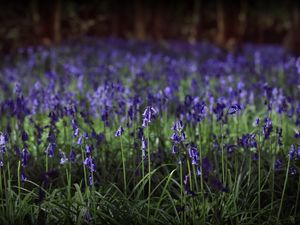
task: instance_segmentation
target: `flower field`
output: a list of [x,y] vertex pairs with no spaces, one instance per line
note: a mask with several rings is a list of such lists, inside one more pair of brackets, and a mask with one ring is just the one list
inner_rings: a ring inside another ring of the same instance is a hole
[[246,224],[300,224],[300,59],[286,53],[279,46],[245,45],[233,52],[226,52],[208,43],[189,44],[178,42],[160,44],[112,39],[87,39],[80,42],[69,42],[56,46],[19,49],[17,53],[2,58],[0,68],[0,224]]

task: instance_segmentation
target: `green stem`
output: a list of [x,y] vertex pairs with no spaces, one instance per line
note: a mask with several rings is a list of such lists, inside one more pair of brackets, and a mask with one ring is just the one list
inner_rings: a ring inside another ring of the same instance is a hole
[[282,208],[284,197],[287,184],[289,172],[290,162],[290,157],[288,157],[288,162],[286,171],[284,185],[281,198],[280,205],[277,216],[277,224],[279,224],[279,220]]
[[83,167],[84,179],[86,191],[88,189],[87,178],[86,168],[84,164],[85,156],[84,152],[83,147],[81,147],[82,159],[82,163]]
[[20,175],[21,171],[21,162],[19,159],[18,164],[18,195],[20,199],[20,195],[21,183]]
[[121,151],[122,159],[123,171],[124,187],[125,196],[127,196],[127,187],[126,176],[126,172],[125,161],[124,152],[122,140],[122,136],[120,136]]
[[150,133],[149,126],[148,124],[147,131],[147,140],[148,144],[147,147],[148,153],[147,151],[148,155],[148,171],[149,175],[148,180],[148,207],[147,218],[149,222],[150,210],[150,205],[151,189],[151,160],[150,156],[151,158],[150,149]]

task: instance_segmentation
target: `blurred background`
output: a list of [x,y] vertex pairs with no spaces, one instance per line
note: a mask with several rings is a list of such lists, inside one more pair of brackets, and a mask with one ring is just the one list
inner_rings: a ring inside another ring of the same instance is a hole
[[257,1],[243,0],[235,1],[217,0],[213,1],[197,0],[154,0],[150,1],[134,0],[102,0],[86,1],[56,0],[33,0],[13,1],[1,1],[0,28],[0,53],[4,54],[12,52],[21,47],[56,44],[68,40],[79,40],[87,36],[98,37],[113,37],[129,39],[162,41],[169,40],[183,40],[192,43],[202,40],[212,42],[223,48],[228,50],[239,47],[242,43],[249,42],[261,44],[267,43],[283,45],[286,50],[296,54],[300,54],[300,18],[299,1],[295,0],[282,1],[274,0]]

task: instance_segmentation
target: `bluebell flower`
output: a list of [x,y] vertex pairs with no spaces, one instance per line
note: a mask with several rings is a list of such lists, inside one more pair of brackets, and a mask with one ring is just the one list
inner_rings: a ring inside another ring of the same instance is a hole
[[184,124],[183,124],[182,120],[179,120],[175,122],[172,127],[172,130],[176,131],[180,133],[183,129],[184,128]]
[[300,159],[300,145],[298,145],[297,151],[294,144],[292,144],[290,149],[289,152],[289,156],[292,161],[292,159],[296,160]]
[[96,171],[96,167],[94,161],[94,160],[90,154],[84,161],[84,165],[88,168],[90,172],[94,172]]
[[22,171],[21,170],[20,177],[22,182],[24,182],[28,180],[28,179],[24,172]]
[[93,150],[93,145],[89,145],[87,144],[85,149],[87,154],[91,154]]
[[257,146],[256,135],[254,134],[243,134],[241,140],[239,137],[238,140],[238,145],[244,148],[257,148]]
[[147,106],[143,114],[142,113],[143,117],[143,120],[142,127],[147,127],[149,123],[151,123],[154,118],[155,120],[157,113],[157,112],[155,108],[153,107]]
[[271,133],[273,128],[272,121],[271,119],[267,117],[266,119],[265,117],[265,123],[263,127],[263,132],[265,140],[266,139],[268,139]]
[[179,152],[179,151],[178,147],[174,144],[172,146],[172,154],[175,154]]
[[255,122],[256,126],[258,126],[260,122],[260,119],[258,118],[256,118]]
[[82,135],[80,136],[79,137],[77,141],[77,145],[81,145],[83,141],[82,138],[83,140],[83,136]]
[[223,103],[217,102],[216,106],[213,108],[213,112],[216,114],[217,120],[218,121],[222,120],[223,119],[224,111],[225,107],[226,109],[226,105]]
[[227,112],[227,114],[231,115],[235,114],[241,110],[241,106],[239,104],[235,104],[231,106],[230,107]]
[[86,139],[90,138],[89,137],[88,133],[86,132],[84,132],[83,137]]
[[28,151],[25,147],[22,151],[22,157],[21,162],[23,167],[27,166],[28,164],[29,156],[30,156]]
[[56,147],[56,144],[54,143],[49,143],[48,147],[46,148],[45,152],[48,156],[48,157],[52,158],[54,156],[54,152]]
[[89,185],[92,186],[93,184],[93,177],[91,173],[89,176]]
[[5,153],[6,150],[7,140],[4,134],[2,133],[0,133],[0,153]]
[[292,165],[289,169],[289,174],[293,175],[297,174],[297,168],[293,166]]
[[71,149],[69,156],[69,160],[72,162],[75,162],[76,158],[76,151],[75,153],[74,149]]
[[60,164],[63,165],[66,163],[67,163],[68,159],[66,156],[66,155],[60,148],[59,152],[60,158]]
[[294,135],[295,138],[300,139],[300,131],[296,131]]
[[182,141],[182,137],[175,132],[175,133],[172,134],[171,139],[172,141],[176,143],[180,143]]
[[22,136],[22,140],[23,142],[28,141],[29,138],[27,132],[26,131],[22,131],[22,135],[20,136]]
[[73,137],[77,137],[79,134],[79,128],[76,128],[74,132]]
[[121,125],[115,133],[115,137],[119,137],[123,135],[122,134],[124,133],[124,130],[122,126]]
[[193,166],[194,165],[198,165],[200,157],[199,159],[199,152],[197,148],[193,145],[190,145],[189,150],[188,148],[189,157],[191,158]]

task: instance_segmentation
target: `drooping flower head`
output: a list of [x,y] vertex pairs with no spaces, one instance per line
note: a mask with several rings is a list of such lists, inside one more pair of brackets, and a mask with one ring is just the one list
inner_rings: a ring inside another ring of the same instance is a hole
[[84,161],[84,165],[88,168],[91,173],[96,171],[96,168],[94,160],[90,154]]
[[56,147],[56,144],[54,143],[49,143],[48,147],[46,148],[45,152],[48,156],[48,157],[52,158],[54,156],[54,152]]
[[28,165],[29,157],[30,155],[28,150],[26,149],[28,148],[24,148],[22,151],[22,159],[21,160],[23,168],[24,167]]
[[63,165],[68,162],[68,158],[66,156],[65,152],[63,152],[60,148],[59,152],[60,158],[60,164]]
[[271,133],[273,128],[272,121],[271,119],[267,117],[266,119],[265,117],[265,123],[263,127],[263,132],[265,140],[266,139],[268,139]]
[[119,137],[123,135],[122,134],[124,133],[124,130],[122,126],[121,125],[115,133],[115,137]]
[[71,149],[69,156],[70,163],[71,162],[75,162],[76,158],[76,151],[75,153],[74,149]]
[[153,107],[147,106],[143,114],[142,113],[143,117],[143,120],[142,127],[147,127],[149,123],[151,123],[153,119],[155,119],[157,114],[157,110]]
[[191,146],[190,144],[188,151],[190,159],[191,158],[193,166],[194,165],[198,165],[200,159],[199,154],[199,152],[197,148],[192,144]]
[[239,104],[235,104],[231,106],[230,107],[227,112],[227,114],[232,115],[238,113],[240,111],[241,111],[242,108],[241,107]]
[[292,161],[292,159],[297,160],[299,160],[300,158],[300,145],[299,143],[297,150],[294,144],[292,144],[290,149],[289,152],[289,156]]

